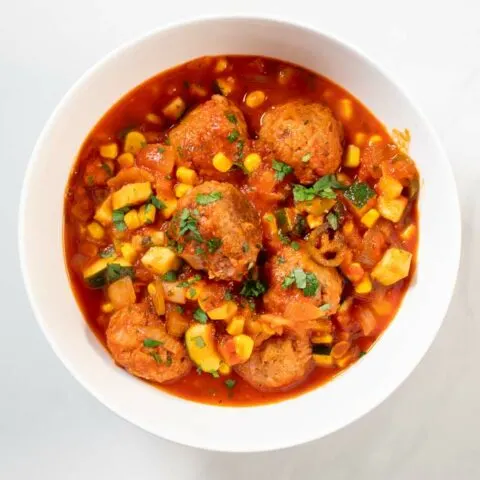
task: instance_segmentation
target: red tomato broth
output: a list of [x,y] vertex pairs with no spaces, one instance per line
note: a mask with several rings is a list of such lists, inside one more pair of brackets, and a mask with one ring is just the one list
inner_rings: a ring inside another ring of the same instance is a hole
[[[103,184],[84,194],[84,174],[87,163],[98,157],[98,148],[107,142],[116,141],[120,146],[126,130],[131,128],[144,133],[150,143],[164,142],[172,123],[161,115],[162,108],[173,98],[181,95],[190,110],[207,100],[216,92],[214,79],[235,77],[235,90],[227,97],[236,103],[244,114],[251,138],[256,139],[262,116],[271,106],[300,98],[325,104],[337,113],[339,99],[348,99],[352,102],[354,113],[350,120],[342,120],[346,145],[354,143],[355,134],[360,132],[368,136],[379,135],[384,143],[394,143],[383,126],[360,102],[339,86],[323,77],[296,66],[272,59],[238,56],[228,56],[228,68],[219,74],[214,72],[215,58],[207,57],[193,61],[162,73],[146,81],[126,95],[106,113],[91,132],[81,149],[70,179],[66,195],[64,238],[66,262],[72,288],[86,320],[101,342],[105,345],[105,333],[110,313],[102,313],[101,306],[107,299],[104,291],[87,288],[80,273],[89,260],[84,251],[93,250],[92,243],[100,251],[111,243],[110,239],[95,241],[79,234],[83,223],[71,211],[79,204],[89,213],[89,221],[102,196]],[[305,381],[285,391],[263,392],[257,390],[232,371],[229,375],[216,378],[205,372],[199,374],[194,368],[184,377],[169,384],[152,384],[165,391],[189,400],[218,405],[245,406],[275,402],[296,396],[324,384],[344,369],[338,367],[324,368],[317,366]],[[376,325],[374,332],[366,338],[354,330],[351,339],[357,351],[363,353],[369,349],[395,316],[415,270],[415,257],[418,234],[417,207],[415,200],[412,207],[402,220],[401,225],[414,224],[417,228],[415,236],[406,241],[400,239],[396,229],[389,238],[390,246],[400,246],[414,254],[409,276],[388,288],[375,285],[371,294],[357,295],[349,284],[344,291],[353,293],[356,305],[368,305],[380,294],[388,305],[388,313],[375,313]],[[252,109],[244,104],[246,93],[261,89],[267,96],[262,106]],[[261,214],[272,210],[273,202],[249,193],[249,198]],[[286,67],[292,69],[292,76],[287,86],[278,85],[279,71]],[[134,284],[138,302],[147,297],[145,290],[147,281]],[[270,254],[282,245],[268,240],[268,235],[264,231],[264,245]],[[152,112],[159,115],[162,124],[157,125],[145,120],[146,115]],[[347,219],[351,219],[362,236],[367,229],[352,215],[347,213]],[[248,180],[239,175],[231,181],[243,191]],[[159,221],[157,215],[157,221],[148,227],[165,231],[169,221]],[[206,90],[206,95],[200,98],[191,92],[192,85],[197,85]],[[271,190],[268,175],[258,185],[259,189]],[[195,302],[187,302],[185,310],[190,316],[195,309]],[[146,229],[141,228],[132,233],[127,231],[124,239],[128,240]],[[339,168],[354,179],[357,169]],[[226,388],[225,379],[234,379],[234,388]],[[294,205],[291,195],[287,202],[281,202],[282,207]],[[181,276],[184,280],[196,272],[189,271]],[[261,301],[257,303],[257,313],[263,313]],[[334,320],[334,330],[341,329],[338,322]],[[98,171],[99,181],[102,182],[102,172]],[[137,261],[135,267],[144,267]],[[260,169],[270,168],[263,164]],[[222,325],[219,330],[222,334],[224,329]],[[369,181],[371,188],[375,184]]]

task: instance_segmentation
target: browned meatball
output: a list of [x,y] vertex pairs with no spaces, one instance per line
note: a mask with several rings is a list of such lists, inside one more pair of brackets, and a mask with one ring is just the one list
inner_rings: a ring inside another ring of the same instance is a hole
[[213,157],[220,152],[227,156],[233,162],[239,160],[247,139],[247,128],[243,114],[237,106],[226,98],[215,94],[210,100],[200,105],[189,113],[169,134],[170,142],[177,152],[179,164],[194,167],[200,175],[207,179],[227,179],[228,175],[215,169],[212,163]]
[[129,305],[116,312],[111,318],[106,333],[107,345],[115,361],[133,375],[159,383],[175,381],[187,374],[192,366],[184,345],[167,333],[163,324],[153,312],[147,303]]
[[234,367],[235,371],[246,381],[258,390],[265,391],[287,390],[300,383],[313,370],[312,352],[310,343],[307,337],[285,336],[281,337],[273,337],[267,340],[255,351],[247,362]]
[[294,101],[272,108],[264,115],[262,125],[259,133],[260,139],[268,143],[274,151],[277,159],[291,166],[296,176],[302,184],[313,183],[321,176],[335,172],[340,165],[342,156],[343,129],[341,125],[334,117],[330,109],[322,104],[302,101]]
[[262,243],[262,233],[259,216],[255,209],[244,194],[230,184],[212,181],[201,184],[193,189],[178,202],[177,213],[171,223],[169,230],[169,236],[185,247],[180,255],[194,268],[207,270],[210,278],[240,281],[246,274],[250,265],[255,263]]
[[[264,303],[268,312],[283,316],[288,306],[297,303],[313,305],[317,307],[328,304],[330,306],[323,312],[327,315],[334,314],[338,307],[343,286],[342,278],[335,268],[322,266],[313,261],[303,248],[297,251],[289,246],[285,246],[274,256],[269,259],[265,266],[265,272],[268,278],[269,288],[264,297]],[[294,281],[285,289],[285,279],[294,274],[295,269],[300,269],[304,272],[313,274],[318,282],[318,287],[316,291],[311,287],[304,290],[299,289]]]

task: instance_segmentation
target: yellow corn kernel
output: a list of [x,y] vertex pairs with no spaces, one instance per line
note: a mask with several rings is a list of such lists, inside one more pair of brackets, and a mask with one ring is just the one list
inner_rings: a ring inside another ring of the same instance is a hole
[[247,361],[250,357],[252,353],[254,345],[254,342],[252,338],[244,334],[240,334],[233,337],[235,348],[236,353],[243,361]]
[[399,181],[392,177],[384,175],[380,179],[376,187],[381,196],[388,199],[393,199],[398,197],[402,194],[403,186]]
[[323,216],[319,215],[316,215],[311,214],[307,215],[307,223],[310,229],[313,229],[318,227],[323,224]]
[[223,153],[219,152],[213,157],[212,162],[214,167],[219,171],[224,173],[228,171],[229,171],[233,164],[231,160],[225,155]]
[[256,170],[260,167],[262,160],[260,155],[256,153],[252,153],[248,155],[247,156],[244,161],[244,166],[246,170],[250,173]]
[[311,342],[314,344],[326,344],[324,345],[332,344],[333,340],[333,336],[330,334],[326,333],[322,335],[317,335],[312,337]]
[[265,323],[261,323],[263,333],[264,333],[271,336],[275,335],[276,332],[271,328],[271,326]]
[[368,274],[365,274],[363,278],[355,287],[355,292],[359,294],[367,294],[371,292],[372,290],[372,283]]
[[175,252],[165,247],[154,246],[147,251],[142,258],[141,261],[145,266],[157,274],[162,275],[171,270],[177,270],[180,265],[180,260]]
[[410,224],[409,226],[404,229],[400,235],[400,236],[403,240],[407,241],[413,238],[416,234],[416,227],[414,224]]
[[165,116],[173,120],[178,120],[184,112],[186,108],[186,105],[184,101],[181,97],[176,97],[168,104],[164,107],[162,111]]
[[160,212],[165,219],[170,219],[177,208],[177,200],[175,199],[165,199],[161,198],[161,201],[164,203],[165,207]]
[[354,144],[360,147],[366,144],[367,140],[367,136],[365,133],[359,132],[357,133],[356,133],[354,137]]
[[393,199],[387,199],[382,196],[378,197],[377,206],[379,213],[380,211],[381,216],[395,223],[399,222],[407,205],[408,201],[406,197],[401,197]]
[[138,211],[138,214],[141,225],[147,225],[152,224],[155,220],[156,213],[156,209],[153,205],[149,203],[141,206]]
[[158,246],[164,246],[166,243],[166,236],[164,232],[154,232],[151,236],[151,238],[153,245]]
[[131,243],[124,243],[120,248],[121,253],[123,258],[132,264],[135,262],[137,256],[137,252]]
[[351,185],[352,181],[350,177],[346,174],[342,172],[341,172],[336,175],[337,177],[338,182],[342,183],[344,185]]
[[338,112],[340,116],[343,120],[351,120],[353,116],[353,105],[350,99],[343,99],[338,102]]
[[234,87],[235,81],[233,77],[229,77],[226,79],[220,78],[216,80],[216,84],[221,92],[223,96],[227,96],[232,92]]
[[368,145],[371,146],[383,142],[383,138],[380,135],[376,134],[372,136],[371,136],[368,142]]
[[133,154],[129,152],[126,152],[118,156],[116,160],[120,166],[120,167],[125,168],[132,167],[134,164],[134,158]]
[[218,373],[221,375],[225,376],[230,374],[232,370],[231,366],[226,363],[222,361],[218,369]]
[[197,173],[192,169],[185,167],[182,166],[177,169],[176,174],[177,179],[181,182],[188,185],[194,185],[197,183],[198,179]]
[[313,354],[313,359],[316,364],[321,367],[332,367],[333,365],[333,358],[329,355]]
[[99,150],[102,157],[108,159],[114,159],[117,157],[118,153],[118,147],[116,143],[113,142],[105,145],[102,145]]
[[152,282],[153,283],[149,283],[147,287],[147,292],[148,290],[149,295],[153,297],[156,293],[156,288],[154,283]]
[[220,73],[226,70],[228,66],[228,61],[225,59],[227,58],[222,58],[218,59],[214,70],[216,73]]
[[146,121],[153,124],[157,125],[161,125],[162,124],[162,120],[161,117],[153,113],[150,113],[146,115]]
[[262,219],[262,222],[267,234],[271,237],[272,237],[278,233],[278,227],[277,222],[275,216],[271,213],[265,213]]
[[206,89],[201,86],[197,84],[191,84],[190,87],[190,93],[195,96],[201,97],[205,97],[207,94],[208,93]]
[[107,303],[102,304],[101,308],[102,312],[107,313],[111,313],[114,309],[113,304],[109,302]]
[[360,150],[358,146],[350,144],[347,148],[345,159],[343,163],[344,166],[350,168],[355,168],[359,166],[360,162]]
[[236,303],[232,301],[227,301],[222,305],[218,307],[208,311],[207,314],[211,320],[227,320],[231,318],[237,313],[238,307]]
[[352,221],[350,220],[349,220],[345,222],[342,228],[343,233],[346,235],[348,235],[352,233],[354,229],[354,225]]
[[129,131],[125,137],[124,146],[124,152],[135,154],[147,145],[146,137],[141,133],[137,131]]
[[152,190],[150,182],[144,182],[140,183],[132,183],[125,185],[112,194],[112,206],[114,210],[129,206],[141,204],[147,201],[152,196]]
[[285,67],[280,70],[278,74],[277,80],[280,85],[284,86],[288,84],[293,76],[294,72],[294,69],[290,67]]
[[245,101],[246,105],[250,108],[256,108],[263,104],[266,98],[266,96],[264,92],[260,90],[256,90],[256,91],[251,92],[246,96]]
[[99,223],[95,222],[91,222],[87,227],[88,234],[94,239],[100,240],[104,237],[105,233],[104,229]]
[[408,276],[412,258],[412,254],[408,251],[396,248],[389,248],[384,254],[382,258],[372,271],[372,278],[383,285],[387,286],[391,285]]
[[236,335],[242,334],[245,324],[245,318],[242,316],[234,316],[230,321],[226,329],[229,334],[233,336]]
[[174,188],[175,194],[177,198],[181,198],[191,190],[192,190],[193,186],[183,183],[177,183]]
[[124,217],[124,221],[130,231],[138,228],[141,226],[141,222],[138,213],[134,208],[127,213],[126,213]]
[[366,214],[361,217],[361,222],[368,228],[372,228],[380,217],[380,213],[376,209],[372,208]]

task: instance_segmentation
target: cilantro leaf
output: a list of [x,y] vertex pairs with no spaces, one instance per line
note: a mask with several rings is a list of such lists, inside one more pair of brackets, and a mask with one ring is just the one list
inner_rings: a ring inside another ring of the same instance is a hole
[[258,297],[266,292],[267,288],[265,284],[258,280],[248,279],[243,284],[241,289],[240,294],[245,297]]
[[194,319],[198,322],[202,324],[206,324],[208,319],[208,317],[206,313],[200,308],[197,308],[194,313],[193,316]]
[[155,340],[150,338],[145,338],[143,341],[143,345],[148,348],[154,348],[160,346],[164,344],[164,342]]
[[326,217],[328,223],[333,230],[337,230],[339,226],[339,220],[338,216],[335,212],[331,211],[333,212],[329,212]]
[[111,263],[107,265],[106,272],[106,279],[107,283],[112,283],[126,276],[134,277],[134,268],[130,266],[124,266],[115,263]]
[[228,134],[227,139],[230,143],[232,143],[236,141],[239,138],[240,134],[238,130],[234,129],[233,131]]
[[163,202],[157,197],[153,195],[152,195],[149,200],[152,205],[159,210],[165,209],[166,207],[165,203]]
[[360,208],[364,207],[370,198],[372,198],[375,194],[368,184],[363,182],[355,182],[346,189],[343,195],[356,206],[354,207]]
[[313,296],[316,294],[319,287],[319,283],[318,280],[314,274],[310,272],[304,272],[304,270],[300,268],[296,268],[285,277],[282,284],[282,288],[287,288],[295,283],[296,287],[303,291],[304,296]]
[[319,283],[317,277],[312,273],[308,272],[306,275],[306,285],[304,289],[303,287],[303,294],[308,297],[315,296],[317,292],[319,287]]
[[194,217],[194,213],[198,215],[198,210],[193,210],[191,213],[190,210],[185,208],[180,214],[179,219],[179,234],[184,235],[189,232],[190,232],[195,240],[199,242],[203,242],[203,239],[200,234],[197,227],[199,221]]
[[287,175],[293,172],[293,168],[288,165],[282,162],[275,160],[273,160],[272,165],[273,170],[276,172],[275,175],[275,179],[279,181],[282,181],[285,177]]
[[202,349],[203,348],[207,345],[206,344],[204,340],[201,336],[195,336],[197,337],[192,337],[192,340],[198,348]]
[[226,379],[224,383],[228,389],[233,389],[235,387],[236,381],[233,379]]
[[197,194],[196,199],[196,203],[200,205],[207,205],[215,202],[221,199],[223,196],[221,192],[215,192],[217,191],[207,194]]
[[163,275],[162,279],[167,282],[172,282],[176,281],[177,277],[177,273],[175,271],[171,270],[170,270]]
[[226,112],[225,115],[229,122],[233,124],[237,124],[237,120],[236,116],[232,113],[230,112]]
[[113,245],[110,245],[100,252],[99,255],[102,258],[109,258],[113,256],[115,252],[115,249]]
[[207,241],[207,248],[209,253],[214,253],[222,244],[222,240],[219,238],[212,238]]
[[336,195],[333,189],[345,189],[346,187],[338,182],[334,174],[330,174],[322,177],[310,187],[306,187],[302,185],[293,185],[293,194],[295,202],[308,201],[312,200],[316,196],[329,199],[335,199]]

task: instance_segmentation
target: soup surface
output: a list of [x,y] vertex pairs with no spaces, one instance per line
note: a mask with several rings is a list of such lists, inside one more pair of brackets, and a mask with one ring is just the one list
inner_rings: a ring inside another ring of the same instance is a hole
[[253,405],[282,400],[322,385],[365,354],[395,315],[413,274],[418,232],[417,215],[418,173],[408,154],[408,133],[396,133],[396,143],[362,103],[326,78],[285,62],[259,56],[203,57],[160,74],[134,89],[113,106],[92,130],[81,149],[67,187],[65,202],[65,257],[73,289],[87,321],[120,367],[168,392],[190,400],[221,405]]

